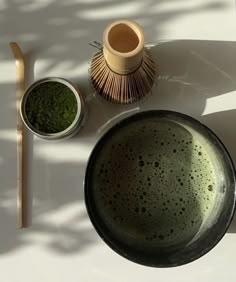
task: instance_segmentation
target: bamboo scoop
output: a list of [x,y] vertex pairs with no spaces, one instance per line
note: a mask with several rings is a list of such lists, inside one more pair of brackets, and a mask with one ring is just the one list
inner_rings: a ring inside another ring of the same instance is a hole
[[24,93],[25,87],[25,68],[24,57],[18,44],[14,42],[10,42],[9,44],[16,62],[16,99],[17,121],[17,126],[16,124],[17,132],[17,199],[18,221],[18,228],[22,228],[26,227],[26,217],[25,210],[26,212],[25,193],[26,193],[24,183],[24,168],[23,163],[24,165],[23,142],[23,124],[20,115],[20,100]]

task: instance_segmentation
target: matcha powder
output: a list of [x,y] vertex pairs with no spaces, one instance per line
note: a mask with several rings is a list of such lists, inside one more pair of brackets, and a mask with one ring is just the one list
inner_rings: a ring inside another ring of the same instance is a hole
[[25,107],[27,117],[31,125],[38,130],[45,133],[56,133],[64,130],[71,125],[75,118],[77,111],[77,102],[76,98],[74,94],[70,88],[63,84],[58,82],[45,82],[32,90],[27,99]]

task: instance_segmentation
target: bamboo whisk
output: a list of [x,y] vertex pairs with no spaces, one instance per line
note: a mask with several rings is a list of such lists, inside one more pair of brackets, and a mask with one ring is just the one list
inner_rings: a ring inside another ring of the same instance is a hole
[[100,95],[110,102],[125,104],[135,102],[147,94],[151,89],[155,80],[156,74],[156,66],[148,49],[144,47],[144,36],[143,31],[138,24],[130,20],[119,20],[108,25],[104,31],[103,36],[103,48],[92,57],[90,68],[90,76],[93,87]]

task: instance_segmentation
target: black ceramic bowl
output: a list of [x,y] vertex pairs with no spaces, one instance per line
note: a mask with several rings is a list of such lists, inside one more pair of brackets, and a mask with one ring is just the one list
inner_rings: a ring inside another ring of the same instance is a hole
[[144,265],[156,267],[168,267],[182,265],[195,260],[205,254],[216,245],[226,232],[233,217],[235,206],[235,172],[232,160],[223,144],[211,130],[193,118],[179,113],[168,111],[149,111],[136,114],[118,123],[103,136],[94,148],[88,163],[85,179],[85,200],[89,216],[95,228],[104,241],[117,253],[130,260]]

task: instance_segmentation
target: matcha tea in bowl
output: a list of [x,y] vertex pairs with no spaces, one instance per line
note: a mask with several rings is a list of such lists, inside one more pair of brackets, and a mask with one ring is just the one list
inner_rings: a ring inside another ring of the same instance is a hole
[[44,139],[51,140],[63,139],[75,135],[84,124],[86,116],[86,111],[84,98],[78,90],[68,81],[64,79],[55,77],[49,77],[37,81],[30,86],[26,91],[21,101],[21,107],[20,107],[22,119],[27,128],[37,136]]

